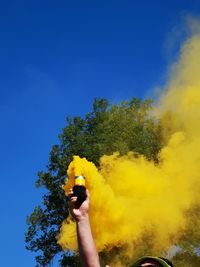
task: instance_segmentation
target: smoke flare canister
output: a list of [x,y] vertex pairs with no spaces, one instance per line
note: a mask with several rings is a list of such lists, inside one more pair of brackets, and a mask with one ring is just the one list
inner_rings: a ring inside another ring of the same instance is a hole
[[77,206],[80,206],[86,198],[87,197],[86,192],[85,181],[85,177],[81,175],[77,175],[79,176],[75,176],[74,179],[73,195],[77,197]]

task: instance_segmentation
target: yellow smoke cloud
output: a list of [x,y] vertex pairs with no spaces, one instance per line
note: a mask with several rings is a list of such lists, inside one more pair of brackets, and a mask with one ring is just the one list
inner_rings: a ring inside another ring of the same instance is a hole
[[[68,170],[69,182],[64,187],[67,195],[69,187],[73,187],[73,178],[74,174],[86,176],[86,185],[90,192],[91,197],[90,218],[94,238],[99,251],[114,246],[126,244],[136,244],[145,233],[152,233],[152,250],[158,253],[167,249],[178,241],[186,226],[185,211],[192,207],[194,203],[200,204],[199,194],[200,182],[200,80],[200,34],[195,34],[183,44],[178,62],[172,66],[169,81],[156,109],[157,116],[162,119],[163,133],[166,138],[166,144],[159,154],[160,163],[156,165],[143,157],[135,158],[131,152],[124,156],[120,156],[116,153],[110,156],[102,156],[99,170],[90,162],[75,156]],[[72,221],[68,220],[63,222],[58,243],[65,249],[77,249],[75,225]],[[135,245],[133,253],[137,253],[137,245]]]

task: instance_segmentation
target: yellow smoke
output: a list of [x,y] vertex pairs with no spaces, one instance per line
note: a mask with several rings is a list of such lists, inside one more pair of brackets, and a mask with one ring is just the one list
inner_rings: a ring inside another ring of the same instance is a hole
[[[64,187],[67,195],[69,187],[73,187],[73,178],[74,174],[86,176],[86,184],[91,196],[90,217],[93,234],[97,247],[99,251],[108,248],[125,244],[132,244],[134,248],[133,254],[137,252],[137,243],[145,233],[151,233],[153,251],[158,252],[166,250],[172,245],[176,243],[186,227],[185,211],[192,207],[194,203],[200,204],[199,192],[200,184],[200,34],[195,34],[183,44],[178,62],[172,66],[169,81],[156,109],[156,113],[163,126],[163,134],[166,138],[166,144],[159,154],[160,163],[156,165],[143,157],[135,158],[131,152],[124,156],[119,156],[117,152],[110,156],[105,155],[101,158],[99,171],[91,162],[75,156],[68,170],[69,181]],[[63,222],[58,243],[65,249],[76,249],[77,245],[75,230],[75,225],[72,221],[68,220]]]

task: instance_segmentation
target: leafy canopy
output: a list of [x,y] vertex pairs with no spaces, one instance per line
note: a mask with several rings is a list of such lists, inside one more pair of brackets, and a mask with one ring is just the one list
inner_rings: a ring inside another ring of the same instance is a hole
[[98,166],[100,157],[105,154],[109,155],[117,151],[121,154],[125,154],[129,151],[134,151],[134,153],[143,154],[147,159],[157,161],[157,155],[162,145],[160,124],[150,114],[152,107],[152,101],[133,98],[129,101],[124,101],[119,104],[110,105],[107,99],[95,99],[93,105],[92,111],[86,114],[84,118],[80,117],[67,117],[67,121],[66,125],[59,136],[59,144],[53,145],[49,158],[49,162],[46,171],[42,171],[38,172],[38,179],[36,183],[37,188],[42,186],[46,188],[46,193],[43,197],[41,205],[36,207],[27,219],[28,229],[25,236],[26,248],[31,251],[36,252],[36,256],[37,266],[46,266],[51,262],[55,255],[60,255],[60,266],[79,266],[77,255],[73,255],[69,252],[64,254],[56,242],[56,237],[62,222],[68,215],[68,202],[61,187],[65,178],[67,168],[72,159],[73,155],[77,155],[84,157],[93,162]]

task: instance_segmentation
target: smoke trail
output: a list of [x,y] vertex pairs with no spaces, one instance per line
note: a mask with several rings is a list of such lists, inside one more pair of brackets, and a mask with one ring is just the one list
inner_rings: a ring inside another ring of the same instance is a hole
[[[157,166],[143,157],[135,158],[133,152],[121,157],[116,153],[110,156],[102,156],[99,172],[94,165],[86,160],[75,157],[68,170],[70,182],[74,174],[87,176],[87,186],[90,191],[91,197],[90,220],[96,244],[99,251],[117,246],[129,245],[128,253],[137,255],[147,240],[151,243],[151,251],[158,253],[164,251],[177,242],[186,228],[187,217],[183,214],[195,204],[200,204],[199,194],[200,178],[200,123],[200,77],[199,73],[200,67],[200,35],[196,33],[186,41],[182,47],[178,62],[172,66],[169,81],[156,109],[157,116],[161,119],[163,127],[163,134],[166,139],[166,144],[159,154],[160,162]],[[75,225],[69,220],[63,222],[58,243],[65,249],[76,249]],[[73,185],[69,183],[64,186],[66,192]],[[142,245],[140,240],[146,235],[146,239]]]

